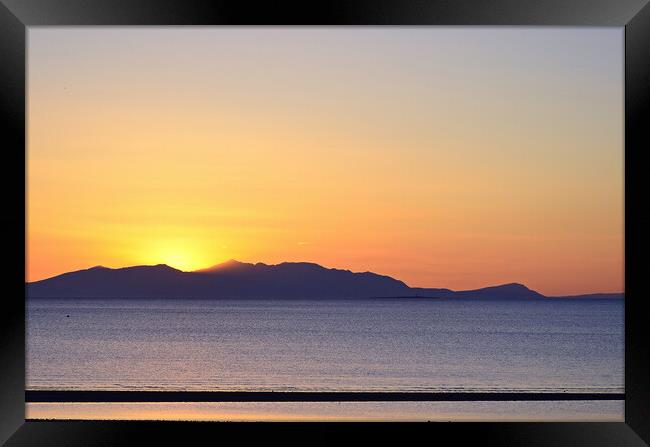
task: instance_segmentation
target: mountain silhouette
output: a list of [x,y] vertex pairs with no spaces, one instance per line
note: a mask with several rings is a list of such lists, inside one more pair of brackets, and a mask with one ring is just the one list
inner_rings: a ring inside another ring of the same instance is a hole
[[522,284],[516,283],[507,284],[487,287],[473,290],[455,291],[447,289],[429,289],[423,288],[411,290],[420,290],[423,296],[435,296],[443,298],[481,299],[485,300],[490,299],[507,300],[518,299],[531,299],[546,298],[545,296],[528,288]]
[[[348,270],[326,268],[315,263],[301,262],[286,262],[275,265],[246,263],[232,260],[206,269],[189,272],[185,272],[163,264],[147,266],[137,266],[113,269],[101,266],[62,274],[48,279],[27,283],[26,291],[28,298],[179,298],[294,299],[393,298],[441,298],[496,300],[533,300],[547,297],[520,284],[514,283],[473,290],[460,291],[438,288],[413,288],[394,278],[370,272],[355,273]],[[617,294],[584,295],[586,297],[615,298]],[[571,296],[562,299],[577,298],[581,296]]]

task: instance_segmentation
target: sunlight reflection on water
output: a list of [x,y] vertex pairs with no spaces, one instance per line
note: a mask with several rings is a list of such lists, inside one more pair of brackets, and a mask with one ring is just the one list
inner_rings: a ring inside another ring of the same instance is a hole
[[623,401],[574,401],[570,402],[341,402],[306,402],[274,403],[266,402],[224,403],[28,403],[26,409],[26,419],[160,420],[213,421],[619,421],[623,421]]

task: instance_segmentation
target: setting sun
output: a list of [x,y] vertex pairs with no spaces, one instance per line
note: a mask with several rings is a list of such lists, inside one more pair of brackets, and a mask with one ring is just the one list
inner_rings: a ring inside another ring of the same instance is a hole
[[222,258],[218,255],[210,256],[206,256],[201,250],[197,242],[179,239],[175,240],[166,240],[154,241],[150,243],[142,250],[143,256],[141,260],[141,264],[166,264],[174,268],[184,271],[191,271],[212,266]]

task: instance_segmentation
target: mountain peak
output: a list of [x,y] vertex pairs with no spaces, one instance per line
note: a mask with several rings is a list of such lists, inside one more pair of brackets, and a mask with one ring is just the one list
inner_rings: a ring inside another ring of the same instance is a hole
[[545,296],[535,291],[520,283],[512,282],[514,283],[509,283],[472,290],[462,291],[457,292],[457,295],[468,297],[496,298],[501,299],[519,299],[542,298]]
[[[118,269],[114,270],[121,270],[125,271],[130,270],[136,271],[134,270],[163,271],[171,271],[180,272],[181,270],[175,268],[163,263],[152,265],[144,265],[125,267]],[[112,270],[111,268],[107,270]]]
[[275,265],[275,267],[295,268],[306,269],[329,270],[337,270],[335,269],[328,269],[324,267],[319,264],[311,262],[303,262],[289,261],[287,262],[283,262]]
[[495,287],[506,289],[511,289],[513,290],[517,289],[524,290],[530,290],[528,287],[523,284],[515,282],[511,283],[510,283],[494,286]]
[[238,270],[249,267],[253,267],[253,264],[241,262],[234,259],[230,259],[226,261],[204,269],[195,270],[194,272],[199,273],[207,273],[221,271],[229,271]]

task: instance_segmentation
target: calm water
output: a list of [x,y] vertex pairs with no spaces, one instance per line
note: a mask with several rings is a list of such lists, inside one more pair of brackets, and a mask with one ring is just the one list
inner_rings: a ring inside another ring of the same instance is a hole
[[[76,300],[31,300],[27,307],[27,386],[31,389],[228,390],[411,390],[444,391],[580,391],[623,392],[624,338],[623,301],[584,301],[490,302],[384,299],[357,301],[298,301]],[[597,403],[603,408],[622,412],[622,404]]]
[[190,403],[32,403],[27,405],[26,414],[27,419],[79,419],[134,420],[251,421],[435,421],[439,422],[458,421],[623,421],[623,401],[563,401],[559,402],[340,402],[310,402],[272,403],[266,402]]

